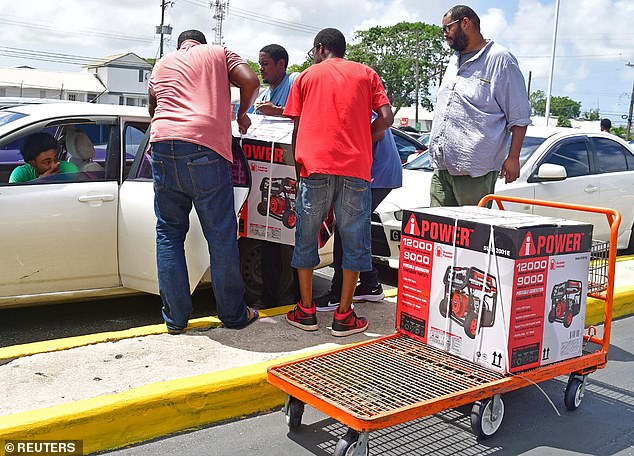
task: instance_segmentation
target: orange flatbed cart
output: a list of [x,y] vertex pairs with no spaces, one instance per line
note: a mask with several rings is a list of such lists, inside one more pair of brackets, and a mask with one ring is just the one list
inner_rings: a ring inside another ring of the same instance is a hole
[[471,414],[471,427],[478,438],[490,438],[500,427],[504,414],[502,394],[564,375],[570,375],[563,399],[567,410],[575,410],[581,404],[588,374],[606,366],[611,330],[617,238],[621,217],[617,210],[488,194],[479,202],[480,207],[493,200],[501,210],[505,202],[603,214],[610,227],[610,242],[593,241],[587,295],[605,302],[604,324],[601,337],[595,327],[589,327],[584,337],[584,349],[581,356],[514,374],[504,375],[426,344],[404,334],[397,333],[268,368],[267,381],[288,394],[285,407],[286,421],[291,431],[299,429],[305,403],[348,426],[348,432],[337,442],[334,456],[369,455],[369,432],[393,426],[453,408],[473,403]]

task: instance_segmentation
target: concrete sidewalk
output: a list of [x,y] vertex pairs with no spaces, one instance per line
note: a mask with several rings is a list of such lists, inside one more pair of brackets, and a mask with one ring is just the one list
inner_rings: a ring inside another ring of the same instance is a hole
[[[366,333],[340,339],[332,337],[328,329],[332,320],[332,313],[318,314],[320,331],[309,333],[293,328],[283,320],[288,307],[262,311],[260,321],[241,331],[222,328],[214,317],[194,320],[185,334],[177,336],[166,335],[163,324],[125,331],[10,347],[0,349],[0,440],[40,439],[45,440],[83,440],[85,453],[115,448],[221,421],[270,410],[283,404],[284,395],[266,382],[266,367],[279,362],[334,347],[393,333],[395,324],[395,289],[391,289],[391,296],[379,303],[361,303],[356,306],[357,312],[370,320],[370,327]],[[614,318],[634,313],[634,261],[620,261],[617,265],[614,308]],[[586,325],[603,321],[603,302],[589,299]]]

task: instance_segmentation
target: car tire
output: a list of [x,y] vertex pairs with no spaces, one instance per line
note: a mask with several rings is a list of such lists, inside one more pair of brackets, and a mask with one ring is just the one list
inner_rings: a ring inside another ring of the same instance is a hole
[[[262,286],[261,257],[261,241],[255,239],[241,238],[239,241],[240,263],[240,270],[244,282],[246,299],[248,303],[253,303],[260,299]],[[292,286],[293,278],[293,273],[291,265],[292,247],[287,245],[281,245],[282,268],[282,272],[280,276],[279,291],[279,297],[282,298]]]

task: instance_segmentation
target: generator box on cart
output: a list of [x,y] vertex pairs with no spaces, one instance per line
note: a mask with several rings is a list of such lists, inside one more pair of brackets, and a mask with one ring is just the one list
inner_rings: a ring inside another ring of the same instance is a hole
[[233,122],[234,136],[240,139],[241,146],[249,165],[252,181],[248,199],[240,214],[239,231],[241,236],[290,245],[294,244],[296,218],[295,212],[296,202],[296,169],[291,146],[293,122],[288,119],[267,117],[259,115],[251,115],[252,124],[245,135],[240,135],[237,129],[237,124]]
[[404,211],[401,241],[396,329],[424,342],[503,373],[513,373],[581,355],[593,225],[567,220],[479,207],[423,208],[418,211]]

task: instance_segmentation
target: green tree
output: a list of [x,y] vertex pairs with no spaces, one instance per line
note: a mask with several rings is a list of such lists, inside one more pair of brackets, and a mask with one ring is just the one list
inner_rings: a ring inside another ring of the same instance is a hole
[[416,64],[418,60],[419,105],[428,109],[433,109],[430,91],[430,87],[440,81],[450,53],[444,42],[440,27],[419,22],[402,22],[395,25],[383,27],[378,26],[356,32],[355,39],[356,43],[348,46],[347,59],[363,63],[375,69],[383,81],[389,100],[396,109],[414,104],[416,87]]
[[259,69],[259,63],[251,60],[247,59],[247,63],[255,73],[257,75],[260,82],[261,85],[263,83],[261,75]]
[[569,118],[564,114],[561,114],[558,116],[557,127],[566,127],[571,128],[572,126]]
[[[557,117],[564,115],[568,118],[575,118],[580,115],[581,103],[573,100],[568,97],[551,97],[550,114]],[[529,96],[529,101],[535,115],[541,116],[545,116],[546,106],[546,96],[542,90],[533,91]]]
[[313,64],[313,60],[306,57],[306,60],[301,64],[288,65],[287,72],[291,73],[296,72],[301,72]]
[[622,138],[622,139],[629,140],[629,138],[626,138],[626,126],[624,125],[614,127],[614,125],[611,129],[611,133],[612,133]]
[[600,114],[598,110],[599,109],[591,109],[583,113],[583,115],[585,120],[592,121],[596,121],[600,120]]

